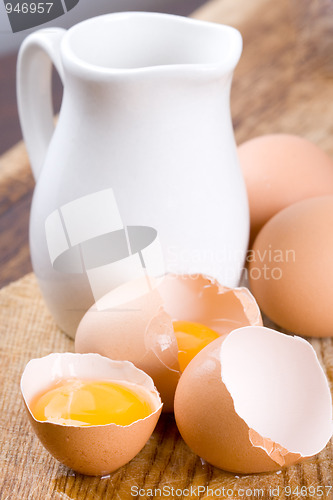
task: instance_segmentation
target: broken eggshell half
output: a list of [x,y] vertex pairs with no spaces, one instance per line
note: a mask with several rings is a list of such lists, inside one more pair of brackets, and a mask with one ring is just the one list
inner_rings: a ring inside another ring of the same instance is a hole
[[[162,402],[151,378],[128,361],[114,361],[96,354],[55,353],[42,358],[32,360],[27,364],[21,379],[21,390],[28,416],[34,430],[44,447],[59,461],[79,473],[90,475],[106,475],[127,463],[138,454],[150,437],[155,427],[161,412]],[[37,420],[33,415],[30,409],[30,404],[34,397],[48,389],[59,380],[65,380],[71,378],[77,378],[81,380],[107,380],[120,383],[140,394],[149,402],[152,412],[146,418],[137,420],[130,424],[125,426],[114,424],[83,426],[63,424]]]
[[328,382],[311,344],[299,337],[286,335],[267,328],[250,326],[237,329],[224,337],[216,340],[202,350],[187,366],[178,384],[175,397],[175,416],[178,428],[185,442],[198,455],[215,466],[234,473],[254,473],[275,471],[318,453],[325,447],[332,435],[332,402]]
[[149,278],[131,281],[115,289],[103,297],[91,307],[80,322],[75,339],[75,351],[82,353],[95,352],[112,359],[129,360],[152,377],[164,403],[163,411],[172,411],[175,391],[181,372],[179,367],[177,342],[173,327],[173,321],[186,321],[200,323],[222,335],[245,325],[261,325],[262,321],[258,305],[247,288],[230,289],[222,286],[214,279],[201,275],[175,275],[169,274],[160,279]]

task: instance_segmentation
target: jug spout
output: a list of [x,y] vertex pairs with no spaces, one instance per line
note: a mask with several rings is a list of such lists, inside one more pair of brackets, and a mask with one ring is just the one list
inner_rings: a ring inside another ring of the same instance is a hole
[[242,49],[242,38],[238,30],[232,27],[173,15],[153,13],[129,12],[93,18],[83,22],[72,28],[64,39],[62,49],[65,65],[70,70],[74,69],[80,76],[101,77],[130,76],[139,73],[172,72],[176,71],[180,74],[195,70],[200,71],[207,75],[212,72],[225,73],[232,72],[240,57]]

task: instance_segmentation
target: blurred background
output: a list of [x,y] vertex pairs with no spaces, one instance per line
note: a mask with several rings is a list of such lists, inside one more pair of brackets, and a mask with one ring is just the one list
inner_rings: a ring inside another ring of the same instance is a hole
[[[67,28],[86,18],[106,13],[127,10],[157,11],[186,16],[192,14],[198,19],[231,25],[239,29],[243,38],[243,53],[234,75],[231,96],[232,118],[237,145],[261,134],[282,133],[297,134],[312,141],[333,157],[333,0],[234,0],[79,0],[78,4],[66,14],[43,26],[61,26]],[[18,48],[23,39],[34,29],[13,34],[5,9],[6,1],[15,4],[18,0],[0,0],[0,287],[22,276],[31,270],[28,235],[30,202],[35,185],[31,172],[26,151],[22,142],[16,103],[16,61]],[[59,109],[62,96],[62,85],[55,74],[53,80],[55,110]],[[78,0],[54,0],[66,5],[73,4]]]
[[[0,155],[20,140],[21,136],[16,104],[16,84],[15,80],[17,52],[21,43],[26,36],[37,29],[53,26],[68,28],[87,18],[112,12],[127,11],[147,11],[162,12],[186,16],[206,2],[202,0],[81,0],[74,8],[64,15],[39,27],[30,29],[17,33],[12,32],[5,8],[5,3],[0,0]],[[61,102],[62,88],[59,78],[55,74],[53,78],[54,110],[58,110]]]

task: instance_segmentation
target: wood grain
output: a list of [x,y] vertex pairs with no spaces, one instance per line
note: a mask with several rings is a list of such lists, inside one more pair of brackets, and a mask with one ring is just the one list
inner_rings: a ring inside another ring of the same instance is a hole
[[[263,497],[253,494],[246,497],[253,499],[306,499],[333,498],[333,493],[325,496],[293,494],[288,496],[283,491],[283,487],[333,486],[333,459],[331,442],[320,455],[302,464],[287,469],[278,474],[267,474],[238,477],[214,468],[204,463],[189,450],[180,438],[172,416],[163,416],[148,444],[131,463],[105,479],[91,478],[77,475],[60,465],[47,454],[32,433],[25,420],[19,395],[19,378],[25,364],[31,357],[40,356],[52,351],[73,350],[72,342],[57,329],[47,312],[39,295],[33,276],[30,275],[0,292],[0,375],[1,397],[0,500],[33,499],[118,499],[125,500],[132,497],[130,487],[148,488],[207,486],[215,492],[222,487],[233,490],[237,499],[237,489],[263,489]],[[194,17],[233,25],[239,28],[244,38],[244,52],[235,73],[231,101],[233,122],[238,143],[257,135],[273,132],[286,132],[298,134],[313,140],[333,157],[333,75],[326,59],[318,56],[318,46],[305,42],[297,12],[291,0],[213,0],[195,13]],[[28,213],[33,184],[26,153],[22,143],[0,158],[0,227],[1,283],[6,283],[30,269],[27,235]],[[324,366],[332,388],[333,384],[333,339],[320,340],[316,339],[311,342]],[[320,41],[320,24],[314,22],[313,29]],[[279,495],[273,495],[271,488],[279,488]],[[193,498],[214,498],[205,494]],[[140,498],[150,498],[148,493]],[[183,498],[175,495],[168,498]]]
[[0,241],[0,286],[3,286],[20,277],[31,270],[30,255],[28,241],[29,213],[34,183],[30,169],[27,154],[23,143],[20,143],[1,157],[0,162],[0,232],[1,236]]
[[11,55],[2,56],[0,62],[0,107],[1,111],[0,130],[0,153],[3,153],[20,140],[22,136],[18,124],[18,114],[16,104],[16,88],[15,81],[13,78],[16,72],[16,55],[9,54]]
[[[332,442],[318,455],[299,465],[293,466],[276,473],[247,475],[239,476],[214,468],[192,453],[181,439],[172,415],[163,415],[147,445],[130,463],[105,478],[96,478],[76,474],[60,464],[46,452],[28,424],[19,389],[20,378],[25,365],[31,358],[44,356],[52,352],[72,352],[74,347],[73,342],[58,329],[45,306],[33,274],[30,274],[0,291],[0,383],[1,389],[0,410],[0,500],[49,500],[84,500],[111,499],[128,500],[134,498],[159,498],[186,499],[186,489],[194,488],[193,498],[209,499],[216,498],[233,498],[241,500],[243,492],[253,492],[245,497],[253,500],[313,498],[318,499],[319,495],[284,495],[284,486],[295,489],[333,486],[332,457]],[[314,339],[312,343],[323,365],[333,390],[333,339]],[[198,486],[210,488],[204,493],[198,494]],[[135,496],[135,491],[145,490],[146,494]],[[330,493],[322,498],[329,499],[333,497]],[[185,489],[185,496],[179,493]],[[218,493],[224,489],[225,495]]]
[[328,152],[333,158],[333,84],[333,32],[331,36],[332,49],[330,64],[323,58],[319,57],[321,23],[313,18],[312,39],[318,42],[316,46],[312,43],[306,43],[300,22],[297,9],[293,8],[293,0],[281,0],[277,2],[266,0],[256,0],[252,2],[245,2],[241,0],[214,0],[194,14],[201,18],[233,25],[239,29],[243,36],[244,49],[240,62],[235,72],[231,100],[231,106],[236,139],[238,144],[257,135],[279,132],[298,134],[311,140]]

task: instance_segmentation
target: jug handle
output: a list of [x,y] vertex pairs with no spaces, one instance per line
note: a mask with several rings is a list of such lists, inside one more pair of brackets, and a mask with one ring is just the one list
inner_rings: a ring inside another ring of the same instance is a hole
[[36,31],[27,37],[22,44],[19,52],[17,66],[17,98],[19,114],[23,137],[27,148],[33,174],[36,181],[39,177],[54,130],[54,124],[51,88],[52,62],[64,84],[64,72],[60,55],[60,42],[67,30],[60,28],[51,28]]

